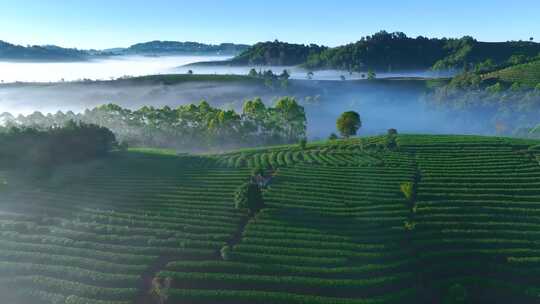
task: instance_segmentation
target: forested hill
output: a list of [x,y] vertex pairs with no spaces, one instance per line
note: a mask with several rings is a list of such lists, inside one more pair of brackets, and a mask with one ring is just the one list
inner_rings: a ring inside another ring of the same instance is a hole
[[389,33],[382,31],[370,36],[363,37],[357,42],[333,48],[329,48],[316,45],[291,44],[277,41],[260,43],[253,46],[230,61],[229,64],[285,65],[302,65],[311,69],[323,69],[328,68],[355,71],[364,71],[371,69],[378,71],[387,71],[421,69],[457,69],[470,68],[489,60],[495,64],[500,64],[508,60],[511,56],[519,55],[527,57],[536,56],[540,51],[540,44],[531,41],[491,42],[480,42],[469,36],[458,39],[415,37],[417,38],[408,37],[402,32]]
[[28,46],[26,47],[5,42],[0,40],[0,60],[32,60],[55,61],[64,61],[83,60],[92,54],[92,52],[75,49],[58,47],[59,46]]
[[292,44],[276,40],[272,42],[261,42],[254,45],[229,61],[233,65],[283,65],[288,66],[304,64],[310,56],[315,56],[328,48],[314,44],[307,45],[301,44]]

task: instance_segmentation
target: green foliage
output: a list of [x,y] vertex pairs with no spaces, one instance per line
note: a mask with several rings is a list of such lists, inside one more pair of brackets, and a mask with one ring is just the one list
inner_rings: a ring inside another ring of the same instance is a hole
[[484,75],[484,79],[493,79],[504,82],[509,83],[517,83],[526,87],[533,88],[540,83],[540,59],[539,59],[519,64],[515,64],[505,68]]
[[41,167],[47,167],[64,163],[82,161],[106,156],[117,145],[115,136],[109,129],[92,124],[78,123],[68,120],[63,127],[51,127],[42,129],[30,128],[19,128],[13,127],[4,133],[0,133],[0,162],[5,162],[9,160],[8,165],[21,165],[25,164],[34,165]]
[[414,193],[414,183],[412,182],[404,182],[400,184],[400,189],[405,198],[410,201],[413,199]]
[[362,125],[361,121],[360,116],[357,112],[352,111],[348,111],[341,114],[341,116],[337,119],[336,124],[337,129],[343,137],[347,138],[356,134],[358,130]]
[[522,87],[519,83],[515,82],[517,83],[513,83],[510,87],[510,90],[514,91],[518,91],[522,89]]
[[456,75],[455,78],[454,76],[448,85],[449,88],[456,89],[464,89],[477,88],[481,85],[482,80],[481,76],[477,73],[467,72]]
[[487,72],[493,70],[497,67],[495,63],[494,63],[492,59],[486,59],[486,60],[475,65],[475,72]]
[[415,38],[409,37],[400,32],[389,33],[385,31],[381,31],[370,36],[363,37],[357,42],[316,52],[310,55],[304,65],[309,68],[330,68],[361,72],[370,69],[378,71],[384,71],[432,68],[436,70],[457,69],[468,69],[477,65],[482,69],[487,68],[490,63],[497,65],[504,63],[513,55],[518,54],[529,57],[535,56],[540,50],[540,45],[527,42],[506,42],[500,43],[480,42],[468,36],[458,39],[430,39],[420,36]]
[[256,183],[249,182],[243,184],[237,188],[234,196],[235,206],[238,209],[247,209],[251,215],[253,215],[260,211],[264,206],[264,202],[261,189]]
[[392,128],[387,130],[387,134],[385,138],[385,144],[387,149],[390,150],[394,150],[398,147],[397,140],[397,135],[398,133],[396,129]]
[[246,101],[242,113],[212,107],[205,101],[195,104],[182,105],[174,109],[167,106],[162,108],[144,107],[134,111],[112,104],[100,106],[80,114],[58,112],[53,115],[43,115],[39,111],[27,116],[12,117],[10,123],[25,126],[36,126],[45,129],[60,125],[72,120],[80,121],[86,124],[95,124],[110,129],[121,143],[133,146],[144,146],[149,147],[203,149],[217,146],[221,148],[261,144],[293,143],[306,136],[306,119],[304,109],[294,98],[284,97],[278,100],[275,107],[266,107],[259,98]]
[[497,83],[493,85],[486,88],[486,91],[492,94],[497,94],[502,92],[504,88],[503,87],[501,83]]
[[304,63],[310,54],[316,54],[326,49],[326,47],[320,46],[313,44],[309,45],[293,44],[282,42],[275,40],[276,41],[261,42],[254,45],[229,61],[233,65],[243,64],[246,65],[263,65],[286,66],[292,66]]
[[328,138],[330,141],[334,141],[338,139],[338,137],[335,133],[331,133]]
[[511,58],[508,59],[508,63],[512,65],[516,65],[524,63],[529,59],[524,55],[522,54],[515,54],[509,57]]
[[376,79],[376,74],[373,70],[369,69],[367,74],[367,78],[368,80],[372,80]]
[[416,226],[416,222],[411,220],[408,220],[404,222],[404,229],[407,231],[411,231],[415,230]]
[[[143,292],[139,287],[149,269],[169,258],[175,259],[160,268],[157,285],[169,302],[226,303],[418,303],[427,294],[458,303],[474,300],[479,294],[488,302],[536,299],[535,268],[540,261],[535,244],[537,237],[537,204],[540,194],[538,190],[538,141],[476,136],[422,135],[401,135],[399,151],[364,152],[358,139],[310,143],[309,149],[301,150],[296,143],[268,148],[253,148],[216,155],[178,156],[150,153],[134,158],[126,154],[103,160],[77,178],[82,168],[68,168],[69,187],[58,187],[47,182],[23,183],[16,193],[0,195],[0,279],[0,285],[28,298],[9,300],[15,303],[127,304],[136,301]],[[275,183],[263,195],[269,206],[245,224],[245,215],[234,208],[230,201],[236,188],[255,167],[266,168],[269,162],[288,165],[280,168]],[[400,182],[412,179],[420,169],[422,173],[416,204],[410,210],[401,203]],[[385,136],[361,138],[366,151],[385,143]],[[230,158],[235,165],[240,158],[243,168],[220,168]],[[422,267],[423,280],[421,290],[416,283],[418,267]],[[26,210],[37,212],[1,213],[8,210]],[[447,288],[454,285],[466,286],[465,294],[462,288]],[[241,237],[232,248],[228,243]],[[510,282],[520,277],[519,285]]]
[[[482,127],[486,130],[495,130],[497,134],[526,136],[527,132],[520,131],[538,124],[537,112],[540,111],[540,96],[534,88],[534,77],[529,78],[526,73],[522,74],[517,73],[516,77],[498,78],[499,72],[493,72],[485,74],[468,72],[460,74],[454,77],[448,85],[437,87],[430,93],[426,99],[429,104],[445,111],[451,111],[453,115],[466,116],[473,113],[482,113]],[[481,122],[477,119],[473,118],[475,123]]]

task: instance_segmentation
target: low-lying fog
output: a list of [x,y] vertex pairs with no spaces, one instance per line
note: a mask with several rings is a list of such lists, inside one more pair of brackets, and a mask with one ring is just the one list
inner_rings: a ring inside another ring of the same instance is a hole
[[116,56],[107,58],[78,62],[12,62],[0,61],[0,81],[5,83],[18,81],[23,82],[57,82],[62,80],[69,81],[86,79],[97,80],[108,80],[126,76],[137,76],[157,74],[164,74],[175,73],[176,67],[196,62],[205,61],[216,61],[228,59],[230,57],[218,56],[165,56],[161,57],[141,56]]
[[[207,100],[213,105],[240,110],[244,100],[259,97],[269,104],[280,96],[294,96],[305,106],[308,117],[308,133],[311,138],[323,138],[335,130],[335,120],[342,111],[355,110],[361,114],[364,123],[362,134],[382,134],[389,128],[397,128],[402,132],[441,133],[485,133],[481,123],[477,125],[460,122],[449,114],[432,110],[422,101],[426,87],[422,81],[410,81],[392,80],[371,82],[367,81],[331,81],[345,76],[348,80],[362,77],[361,73],[350,74],[342,71],[316,71],[312,80],[307,80],[307,71],[300,68],[280,67],[271,67],[276,74],[286,68],[290,71],[292,80],[289,89],[271,89],[263,85],[229,82],[186,82],[175,85],[165,85],[157,83],[107,82],[68,82],[80,79],[96,79],[107,80],[127,75],[132,76],[173,73],[186,73],[190,70],[197,74],[247,74],[251,67],[205,66],[183,66],[193,62],[228,59],[224,57],[188,56],[153,57],[130,56],[83,62],[41,63],[26,63],[0,62],[0,80],[7,82],[55,82],[51,83],[39,83],[0,85],[0,113],[27,114],[37,111],[53,113],[59,110],[79,112],[102,104],[111,103],[134,109],[147,105],[159,107],[166,105],[173,106]],[[416,73],[379,73],[377,78],[407,76],[426,77],[435,76],[434,72],[425,71]],[[66,82],[57,82],[63,78]]]
[[[159,74],[186,73],[190,70],[197,74],[226,74],[247,75],[250,69],[265,70],[269,69],[278,74],[287,69],[291,75],[291,79],[308,79],[307,70],[297,67],[278,66],[268,67],[255,66],[245,67],[235,67],[219,65],[213,66],[188,66],[192,63],[204,61],[221,61],[231,58],[223,56],[164,56],[160,57],[144,56],[118,56],[79,62],[6,62],[0,61],[0,82],[8,83],[15,82],[49,82],[70,81],[86,79],[97,80],[108,80],[126,76],[137,76]],[[348,79],[359,79],[366,77],[366,73],[351,73],[334,70],[314,71],[312,79],[317,80],[339,80],[342,76]],[[378,73],[377,78],[398,77],[426,77],[449,76],[448,72],[422,71],[410,72],[392,72]]]
[[[186,73],[190,70],[197,74],[224,74],[247,75],[252,68],[256,69],[258,71],[271,70],[275,74],[279,74],[283,72],[283,70],[287,70],[290,75],[291,79],[296,79],[303,80],[307,79],[318,80],[341,80],[343,76],[347,80],[354,80],[365,79],[367,76],[367,72],[351,72],[336,70],[322,70],[312,71],[312,75],[308,76],[309,71],[300,67],[280,66],[249,66],[245,67],[237,66],[198,66],[180,66],[174,69],[175,73]],[[439,71],[426,70],[422,71],[411,71],[389,72],[380,72],[376,74],[377,78],[410,77],[430,78],[437,77],[447,77],[452,75],[452,72],[448,71]]]
[[203,99],[216,106],[241,110],[243,100],[260,97],[269,105],[280,96],[294,96],[305,106],[308,120],[308,133],[311,138],[326,138],[331,132],[335,132],[335,120],[343,111],[354,110],[361,114],[363,122],[361,134],[382,134],[389,128],[397,128],[400,132],[419,133],[470,133],[487,134],[492,131],[492,127],[486,128],[487,119],[472,115],[473,119],[467,119],[466,115],[455,116],[445,112],[434,110],[424,103],[425,85],[423,81],[398,80],[370,81],[332,81],[292,80],[288,89],[271,89],[263,85],[229,82],[186,82],[175,85],[149,84],[133,84],[129,82],[74,83],[9,85],[0,86],[0,113],[4,112],[29,114],[37,110],[46,113],[53,113],[59,110],[79,112],[102,104],[111,103],[134,109],[139,108],[145,105],[159,107],[166,105],[173,106],[189,103],[195,103]]

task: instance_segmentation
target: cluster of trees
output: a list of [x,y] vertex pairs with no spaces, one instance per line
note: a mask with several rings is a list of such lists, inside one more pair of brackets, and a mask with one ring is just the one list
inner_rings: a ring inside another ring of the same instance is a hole
[[3,166],[27,164],[42,167],[48,167],[64,163],[82,161],[106,156],[111,151],[117,147],[117,142],[115,136],[109,129],[92,124],[78,123],[71,120],[60,127],[56,126],[43,129],[24,127],[6,127],[0,128],[0,162]]
[[314,44],[307,45],[299,44],[292,44],[275,40],[276,41],[261,42],[254,45],[229,61],[230,64],[237,65],[263,65],[290,66],[299,65],[306,62],[308,57],[320,53],[328,48]]
[[257,70],[253,68],[249,71],[248,76],[255,78],[263,79],[265,86],[272,88],[279,86],[282,88],[289,88],[289,81],[290,75],[288,71],[284,69],[281,74],[277,75],[272,72],[272,70],[257,71]]
[[305,65],[312,68],[335,68],[353,71],[364,71],[370,68],[382,71],[420,69],[432,68],[436,70],[455,69],[471,69],[478,65],[493,64],[491,65],[502,64],[508,61],[519,60],[537,55],[540,51],[540,44],[529,42],[508,42],[494,43],[480,42],[469,36],[458,39],[430,39],[421,36],[414,38],[408,37],[402,32],[389,33],[383,30],[371,36],[364,37],[358,42],[326,50],[318,54],[314,54],[309,57]]
[[60,126],[71,120],[105,127],[113,131],[119,141],[135,146],[166,147],[187,150],[202,150],[210,148],[230,148],[254,145],[293,143],[306,136],[306,115],[303,107],[299,105],[295,99],[290,97],[283,97],[278,100],[273,107],[266,106],[259,97],[245,102],[241,113],[231,110],[226,110],[210,106],[205,100],[197,104],[188,104],[173,108],[167,106],[160,108],[149,107],[145,106],[137,110],[132,110],[113,104],[108,104],[77,114],[71,112],[42,115],[39,111],[26,116],[21,115],[14,117],[6,113],[0,115],[0,121],[9,126],[25,126],[43,129]]
[[365,71],[369,69],[387,71],[409,69],[422,69],[431,67],[437,60],[445,56],[444,45],[443,41],[436,39],[430,39],[422,37],[415,38],[411,38],[400,32],[392,33],[382,31],[370,36],[363,37],[357,42],[334,48],[331,48],[317,54],[312,54],[305,63],[305,66],[311,68],[330,68],[354,71]]
[[427,96],[426,101],[433,106],[454,112],[457,117],[464,117],[471,116],[476,118],[477,122],[485,121],[487,130],[499,135],[513,135],[523,137],[540,137],[540,134],[534,135],[532,129],[539,122],[540,112],[540,85],[533,87],[524,85],[518,82],[510,83],[503,82],[496,79],[485,79],[482,74],[473,72],[466,72],[455,77],[446,85],[437,88]]

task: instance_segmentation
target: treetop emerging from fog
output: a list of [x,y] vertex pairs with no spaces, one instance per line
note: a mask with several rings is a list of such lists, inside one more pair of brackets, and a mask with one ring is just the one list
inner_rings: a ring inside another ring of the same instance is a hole
[[113,104],[109,104],[90,109],[78,114],[71,112],[64,113],[60,111],[53,115],[44,115],[38,111],[30,115],[14,117],[7,113],[0,115],[0,119],[6,126],[31,126],[41,128],[47,128],[57,125],[62,125],[71,120],[94,124],[106,127],[114,132],[119,141],[138,146],[170,147],[188,150],[204,149],[214,147],[226,148],[250,145],[265,144],[293,143],[306,136],[306,116],[303,107],[299,105],[295,99],[290,97],[285,97],[278,99],[274,107],[267,107],[260,98],[245,101],[242,113],[212,107],[205,101],[195,104],[182,105],[174,109],[168,106],[157,108],[145,106],[135,111]]

